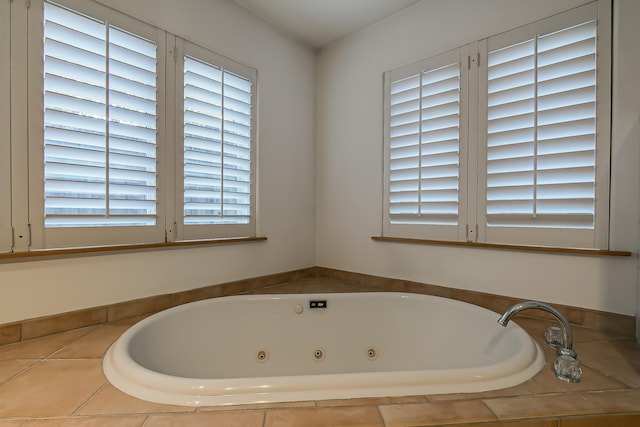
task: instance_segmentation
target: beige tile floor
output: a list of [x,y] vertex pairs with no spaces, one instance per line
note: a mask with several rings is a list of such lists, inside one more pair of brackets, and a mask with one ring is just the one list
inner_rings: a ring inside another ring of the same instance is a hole
[[[97,427],[256,426],[401,426],[464,425],[516,427],[640,426],[640,348],[629,338],[606,336],[599,332],[574,326],[575,346],[584,369],[583,382],[570,384],[555,379],[548,366],[528,382],[509,389],[483,393],[285,403],[281,404],[193,408],[150,403],[125,395],[107,383],[101,368],[101,359],[108,346],[137,319],[82,329],[0,347],[0,427],[43,427],[78,426]],[[542,344],[542,335],[550,321],[520,317],[515,320]],[[269,292],[296,288],[296,283],[273,288]],[[553,360],[553,351],[545,347],[548,360]]]

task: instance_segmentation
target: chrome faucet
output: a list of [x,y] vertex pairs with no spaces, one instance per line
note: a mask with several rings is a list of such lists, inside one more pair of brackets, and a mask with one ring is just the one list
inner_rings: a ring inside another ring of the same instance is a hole
[[579,382],[582,372],[577,358],[577,354],[573,348],[573,339],[571,326],[565,316],[556,309],[548,304],[536,301],[527,301],[513,305],[498,319],[498,323],[504,327],[506,327],[512,317],[524,310],[531,309],[539,309],[551,313],[559,322],[562,335],[562,343],[554,343],[547,340],[549,344],[557,348],[558,356],[553,366],[554,372],[557,378],[571,382]]

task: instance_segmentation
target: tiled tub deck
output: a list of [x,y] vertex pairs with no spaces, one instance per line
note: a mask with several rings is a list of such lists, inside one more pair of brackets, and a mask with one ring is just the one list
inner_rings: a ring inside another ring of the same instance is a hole
[[[302,402],[280,404],[193,408],[153,404],[127,396],[108,384],[101,370],[101,359],[108,346],[135,321],[138,317],[0,346],[0,427],[38,427],[77,426],[100,427],[237,426],[444,426],[448,425],[521,427],[622,426],[640,426],[640,350],[634,340],[627,335],[608,334],[574,325],[575,346],[584,371],[582,383],[571,384],[556,380],[548,365],[530,381],[509,389],[486,393]],[[259,291],[263,293],[362,291],[362,287],[351,285],[332,279],[308,278],[270,287]],[[526,329],[544,347],[548,361],[554,358],[553,351],[544,345],[542,335],[552,321],[518,316],[514,320]]]

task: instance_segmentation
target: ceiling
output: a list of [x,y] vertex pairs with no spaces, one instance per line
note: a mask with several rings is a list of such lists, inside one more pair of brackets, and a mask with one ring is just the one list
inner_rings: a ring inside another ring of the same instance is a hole
[[272,24],[293,37],[314,48],[320,48],[329,44],[360,29],[421,1],[422,0],[233,0],[238,4]]

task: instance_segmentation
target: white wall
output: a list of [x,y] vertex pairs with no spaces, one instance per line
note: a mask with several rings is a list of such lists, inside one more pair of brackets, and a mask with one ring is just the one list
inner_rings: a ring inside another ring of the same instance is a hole
[[315,150],[315,55],[313,51],[288,38],[229,0],[103,0],[105,4],[243,63],[258,69],[258,155],[259,215],[258,234],[269,237],[267,242],[237,245],[139,252],[45,260],[0,263],[0,324],[30,318],[108,304],[148,296],[191,289],[229,281],[315,266]]
[[[637,174],[626,177],[627,172],[640,169],[640,88],[639,80],[640,72],[640,30],[637,23],[640,18],[640,2],[632,0],[614,1],[614,20],[621,30],[615,33],[613,42],[614,48],[613,53],[614,57],[620,59],[614,63],[613,72],[614,79],[617,83],[614,87],[614,97],[616,101],[613,107],[613,137],[618,146],[617,156],[620,163],[626,157],[625,163],[626,169],[620,166],[618,176],[619,187],[626,184],[629,188],[619,192],[618,197],[624,197],[635,190],[636,194],[640,194],[640,187]],[[637,273],[636,334],[640,343],[640,262]],[[629,221],[637,220],[638,228],[636,229],[637,245],[640,246],[640,216],[637,210],[628,209]]]
[[[618,52],[614,65],[612,248],[635,252],[632,258],[604,258],[371,242],[370,236],[382,234],[382,72],[578,5],[585,0],[429,0],[322,50],[317,59],[312,51],[282,35],[229,0],[102,0],[106,4],[258,69],[259,101],[259,234],[269,237],[266,243],[139,252],[45,260],[0,263],[0,324],[25,319],[317,265],[369,274],[407,279],[465,289],[530,298],[632,315],[640,305],[636,300],[638,265],[640,188],[639,109],[640,96],[638,52],[640,5],[636,0],[616,0],[616,16],[620,21],[614,38]],[[452,18],[464,9],[463,19]]]
[[[318,183],[317,208],[317,265],[375,275],[418,281],[450,287],[539,300],[631,315],[636,313],[636,299],[638,236],[638,203],[640,180],[638,173],[638,68],[631,72],[619,71],[632,65],[621,55],[615,59],[614,127],[612,163],[611,249],[633,251],[635,256],[624,258],[558,255],[499,250],[374,242],[369,238],[382,233],[383,164],[383,72],[525,24],[585,3],[580,0],[428,0],[321,50],[318,58],[317,151]],[[626,15],[616,30],[615,39],[627,49],[638,49],[637,43],[640,38],[638,6],[634,0],[620,0],[619,15]]]

